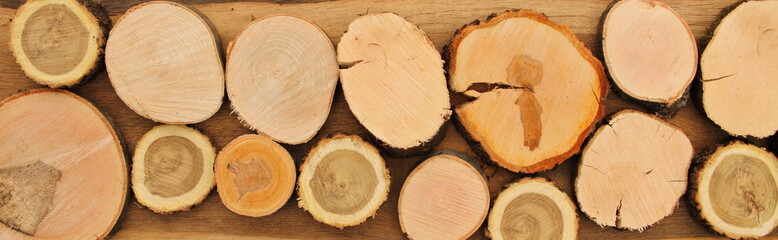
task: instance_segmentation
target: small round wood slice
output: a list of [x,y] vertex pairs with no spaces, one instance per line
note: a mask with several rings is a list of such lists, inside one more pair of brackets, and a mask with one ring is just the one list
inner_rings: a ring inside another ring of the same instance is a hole
[[476,21],[460,29],[447,47],[449,82],[451,91],[470,100],[455,107],[457,122],[463,133],[482,158],[487,158],[514,172],[534,173],[552,168],[579,151],[583,141],[603,114],[608,85],[602,65],[566,26],[560,26],[548,20],[543,14],[527,10],[510,10],[503,13],[491,16],[483,23]]
[[25,74],[37,83],[54,88],[59,87],[69,87],[94,76],[102,67],[103,52],[111,22],[104,8],[97,1],[89,0],[36,0],[27,2],[18,8],[11,26],[10,37],[10,43],[12,52]]
[[196,123],[206,120],[220,108],[224,94],[224,78],[219,39],[215,30],[210,27],[207,18],[193,9],[177,3],[157,1],[140,4],[130,9],[117,21],[108,38],[105,55],[106,67],[110,80],[117,94],[127,106],[141,116],[157,122],[172,124],[183,124]]
[[290,197],[294,188],[296,177],[296,171],[294,161],[288,152],[280,145],[265,137],[247,134],[233,140],[219,152],[216,160],[215,175],[218,192],[223,204],[232,211],[238,214],[247,216],[258,217],[270,215],[282,207]]
[[376,148],[356,135],[338,135],[322,140],[311,150],[302,166],[298,184],[299,206],[309,212],[318,221],[342,229],[348,226],[356,226],[367,220],[367,218],[374,216],[379,207],[386,201],[390,188],[390,176],[383,159]]
[[573,240],[577,238],[578,220],[575,206],[566,193],[562,192],[551,182],[543,178],[525,178],[511,184],[499,194],[489,214],[488,232],[492,239],[500,240],[505,239],[548,239]]
[[214,160],[216,155],[215,150],[208,137],[196,130],[182,125],[158,125],[142,136],[136,147],[133,161],[131,181],[136,200],[156,213],[171,213],[175,211],[187,210],[191,207],[201,202],[210,192],[214,185]]
[[490,196],[487,182],[479,166],[470,158],[460,153],[449,151],[445,151],[427,159],[414,169],[407,178],[401,190],[398,205],[399,219],[402,230],[411,239],[465,239],[472,235],[482,224],[487,215],[490,204]]
[[689,27],[679,14],[661,2],[649,0],[617,0],[605,13],[602,25],[602,48],[609,75],[622,96],[648,107],[662,117],[671,117],[686,104],[689,96],[689,87],[697,72],[697,51],[696,41]]
[[576,194],[582,212],[599,225],[631,230],[643,230],[672,213],[686,189],[688,172],[694,150],[688,137],[679,129],[654,116],[631,110],[624,110],[613,115],[608,124],[602,126],[596,131],[583,151],[575,185]]
[[345,97],[352,112],[359,122],[382,143],[383,147],[393,156],[405,156],[421,154],[428,151],[441,140],[444,132],[440,130],[449,118],[451,113],[448,94],[441,56],[421,29],[404,18],[393,13],[366,14],[350,23],[347,32],[342,36],[337,48],[337,59],[342,68],[340,72],[340,79]]
[[332,43],[325,33],[311,21],[293,16],[272,16],[255,21],[245,28],[231,44],[228,53],[226,76],[227,92],[233,108],[238,114],[244,124],[264,135],[276,141],[289,144],[298,144],[306,142],[312,138],[323,125],[329,113],[338,77],[338,68]]
[[36,89],[17,94],[0,102],[0,157],[0,213],[0,239],[102,239],[110,232],[122,212],[127,194],[127,164],[120,140],[110,121],[94,106],[84,99],[64,90],[48,89]]
[[778,64],[778,16],[778,1],[769,0],[765,1],[742,1],[740,5],[724,11],[729,11],[714,28],[712,36],[700,59],[700,65],[702,88],[702,105],[708,117],[725,131],[736,136],[750,136],[762,138],[775,134],[778,129],[778,99],[774,96],[778,89],[778,72],[776,68]]
[[704,152],[699,155],[695,166],[690,175],[689,199],[695,211],[703,222],[716,232],[730,238],[737,239],[753,239],[768,235],[778,224],[778,159],[772,154],[758,147],[737,141],[733,141],[727,145],[719,146],[713,150]]

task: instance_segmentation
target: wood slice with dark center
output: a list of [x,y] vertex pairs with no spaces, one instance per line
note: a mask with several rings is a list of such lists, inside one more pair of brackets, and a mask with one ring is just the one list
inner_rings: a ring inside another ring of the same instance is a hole
[[578,221],[575,206],[566,193],[562,192],[549,181],[542,178],[525,178],[517,182],[510,184],[497,197],[489,214],[488,232],[492,239],[533,239],[566,240],[577,239]]

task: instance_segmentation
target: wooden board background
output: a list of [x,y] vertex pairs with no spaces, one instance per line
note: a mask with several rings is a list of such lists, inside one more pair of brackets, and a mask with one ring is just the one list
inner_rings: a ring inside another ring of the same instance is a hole
[[[336,43],[351,21],[361,14],[391,11],[406,17],[415,23],[428,34],[438,49],[445,45],[459,27],[476,19],[483,19],[489,14],[513,8],[528,8],[545,13],[552,21],[569,26],[596,55],[600,55],[597,32],[598,21],[610,0],[521,0],[452,1],[436,0],[361,1],[356,0],[316,1],[303,0],[259,2],[230,2],[226,0],[185,0],[208,16],[215,25],[225,46],[251,21],[265,16],[284,13],[305,17],[317,23]],[[278,212],[268,217],[256,218],[240,216],[231,212],[222,205],[215,191],[203,202],[190,211],[166,215],[159,215],[141,207],[131,198],[112,235],[116,239],[149,239],[160,238],[195,239],[260,238],[323,239],[338,238],[361,239],[403,239],[397,217],[397,198],[403,181],[421,157],[403,159],[386,158],[392,178],[389,200],[382,206],[374,218],[359,226],[340,230],[319,223],[297,206],[296,195]],[[673,214],[641,233],[600,227],[580,213],[579,238],[584,239],[623,239],[712,238],[716,236],[692,219],[687,205],[683,200]],[[105,73],[101,73],[97,78],[70,90],[90,100],[115,120],[130,153],[142,134],[156,124],[139,116],[124,105],[114,92]],[[694,103],[690,103],[670,122],[686,131],[697,151],[727,139],[727,135],[701,114]],[[301,159],[316,140],[328,134],[343,132],[368,135],[351,114],[344,100],[342,91],[338,88],[330,115],[324,127],[311,143],[294,146],[285,146],[292,154],[299,167]],[[733,4],[732,0],[670,0],[666,2],[683,16],[699,40],[723,7]],[[226,102],[214,117],[195,126],[211,137],[219,150],[235,137],[252,132],[241,125]],[[6,46],[0,48],[0,98],[5,98],[23,90],[41,87],[25,77]],[[579,159],[575,156],[556,168],[536,175],[550,178],[572,197],[572,184]],[[3,0],[0,9],[0,45],[7,46],[9,29],[15,10],[24,0]],[[503,184],[522,176],[485,164],[490,178],[491,191],[496,195]],[[473,153],[454,127],[448,127],[444,141],[437,147]],[[143,0],[102,0],[115,21],[126,9]],[[624,101],[612,92],[606,102],[607,112],[612,113],[625,108],[643,109]],[[485,239],[482,229],[473,235],[472,239]]]

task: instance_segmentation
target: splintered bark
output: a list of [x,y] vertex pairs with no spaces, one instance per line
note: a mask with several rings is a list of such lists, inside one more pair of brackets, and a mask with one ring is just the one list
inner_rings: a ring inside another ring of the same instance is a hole
[[686,104],[689,97],[689,87],[697,71],[697,51],[696,41],[688,25],[672,8],[658,1],[644,0],[617,0],[603,17],[602,30],[602,46],[604,58],[608,68],[608,72],[619,93],[626,98],[646,106],[661,117],[671,117]]
[[749,239],[762,237],[771,232],[778,223],[778,159],[772,154],[761,148],[734,140],[730,143],[702,153],[696,158],[695,165],[690,174],[691,183],[688,196],[693,208],[702,221],[716,232],[727,237],[735,239]]
[[577,238],[578,220],[575,206],[566,193],[562,192],[549,181],[543,178],[526,178],[511,184],[499,194],[489,214],[488,225],[488,233],[492,239],[500,240],[505,239],[549,239],[572,240]]
[[576,193],[582,212],[599,225],[631,230],[643,230],[672,213],[686,189],[688,172],[693,153],[693,147],[688,137],[679,129],[664,122],[657,117],[631,110],[624,110],[614,115],[607,125],[603,125],[596,131],[583,151],[575,185]]
[[258,217],[270,215],[282,207],[290,197],[294,187],[296,172],[294,161],[287,151],[280,145],[262,136],[246,134],[233,140],[219,152],[216,160],[215,175],[218,192],[223,204],[232,211],[240,215]]
[[298,184],[299,206],[309,212],[318,221],[342,229],[348,226],[356,226],[367,220],[367,218],[374,216],[379,207],[386,201],[390,188],[390,176],[383,159],[376,148],[357,136],[338,135],[322,140],[311,150],[302,166]]
[[298,144],[306,142],[312,138],[323,125],[329,113],[338,77],[338,67],[332,42],[320,28],[308,20],[292,16],[274,16],[254,21],[241,32],[228,50],[226,76],[227,92],[233,108],[245,125],[274,140],[289,144]]
[[398,204],[399,218],[402,230],[411,239],[465,239],[472,235],[481,225],[486,217],[490,203],[490,196],[487,182],[479,166],[471,159],[463,154],[450,151],[445,151],[427,159],[414,169],[407,178],[401,190]]
[[730,12],[723,16],[713,30],[711,39],[700,58],[702,105],[708,117],[725,131],[736,136],[750,136],[762,138],[772,135],[778,130],[778,99],[774,96],[778,87],[778,71],[776,67],[778,63],[778,30],[778,1],[769,0],[767,1],[744,1],[738,6],[725,10]]
[[483,23],[476,21],[460,29],[447,47],[449,82],[453,99],[466,99],[455,108],[455,115],[460,128],[482,158],[487,158],[514,172],[534,173],[552,168],[579,151],[583,141],[604,113],[603,99],[607,93],[608,84],[601,64],[567,27],[555,24],[539,13],[527,10],[512,10],[491,16]]
[[196,123],[206,120],[220,108],[224,92],[224,78],[219,39],[215,30],[210,27],[207,18],[193,9],[177,3],[157,1],[140,4],[130,9],[117,21],[108,38],[105,55],[106,69],[111,82],[117,94],[127,106],[141,116],[157,122],[172,124],[183,124]]
[[210,192],[214,185],[214,161],[216,153],[207,136],[194,129],[179,125],[160,125],[153,128],[140,139],[136,147],[132,167],[132,186],[135,196],[139,203],[158,213],[171,213],[176,211],[187,210],[192,206],[201,202]]
[[103,52],[111,22],[103,7],[98,2],[90,0],[30,0],[18,8],[11,26],[10,37],[10,43],[12,52],[25,74],[37,83],[54,88],[59,87],[69,87],[94,76],[102,67]]
[[52,89],[36,89],[17,94],[0,102],[0,147],[0,197],[0,239],[31,239],[35,238],[58,239],[87,239],[104,238],[112,229],[123,209],[128,187],[126,161],[121,144],[113,127],[103,114],[89,102],[67,91]]
[[338,61],[342,68],[340,74],[343,91],[351,111],[361,124],[383,144],[390,154],[397,156],[418,155],[429,150],[443,138],[441,129],[450,116],[451,112],[441,56],[421,29],[405,19],[393,13],[363,15],[352,22],[338,44],[337,53]]

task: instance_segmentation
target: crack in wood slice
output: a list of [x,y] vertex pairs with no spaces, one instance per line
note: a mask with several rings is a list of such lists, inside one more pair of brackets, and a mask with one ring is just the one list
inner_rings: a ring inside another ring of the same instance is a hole
[[0,221],[9,227],[29,235],[33,235],[37,229],[40,223],[52,207],[54,199],[54,194],[61,176],[61,171],[41,161],[39,161],[23,166],[17,166],[0,169]]
[[575,206],[568,196],[547,179],[541,178],[525,178],[508,186],[497,197],[489,214],[487,230],[492,239],[540,239],[571,240],[577,238],[578,220]]

